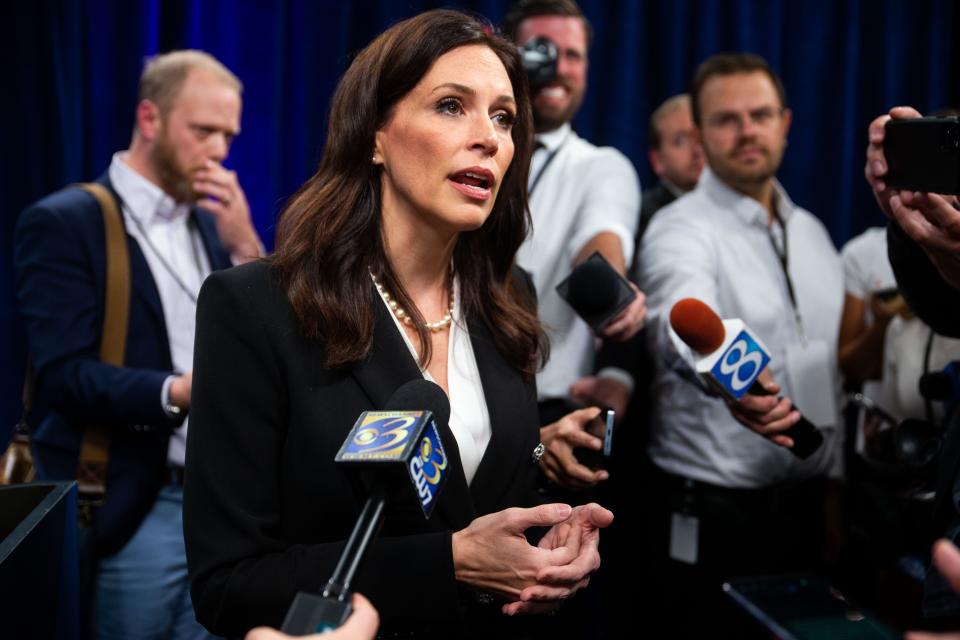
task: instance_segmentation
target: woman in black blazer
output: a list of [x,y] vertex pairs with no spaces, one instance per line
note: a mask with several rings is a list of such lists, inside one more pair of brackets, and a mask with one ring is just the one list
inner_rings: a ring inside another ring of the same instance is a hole
[[[599,564],[598,529],[609,524],[613,515],[599,506],[537,505],[532,455],[539,442],[534,372],[546,355],[529,280],[512,263],[528,227],[525,190],[532,135],[527,88],[516,49],[474,18],[454,11],[432,11],[393,26],[359,54],[339,84],[331,110],[328,139],[321,167],[288,204],[279,226],[276,255],[271,259],[209,277],[199,299],[184,516],[192,594],[199,621],[216,634],[234,635],[260,624],[278,626],[297,591],[317,591],[329,576],[362,505],[334,457],[360,412],[379,408],[402,383],[425,376],[436,381],[449,395],[453,416],[441,432],[452,470],[429,522],[412,499],[390,502],[381,533],[371,546],[356,585],[380,610],[383,634],[411,632],[421,637],[510,636],[514,614],[548,612],[583,586]],[[533,545],[523,532],[534,526],[548,529]],[[584,422],[596,412],[584,409],[570,418]]]

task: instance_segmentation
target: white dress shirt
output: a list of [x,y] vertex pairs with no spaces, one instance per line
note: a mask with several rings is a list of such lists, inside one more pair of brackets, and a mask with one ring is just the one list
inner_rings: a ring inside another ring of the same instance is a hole
[[[960,340],[937,335],[921,320],[915,317],[908,319],[897,315],[889,324],[885,335],[884,358],[881,388],[882,407],[897,419],[913,418],[932,421],[936,425],[942,424],[945,416],[943,402],[936,401],[929,403],[933,415],[928,416],[924,399],[919,390],[919,380],[924,373],[941,371],[953,361],[960,360]],[[926,355],[928,340],[930,344],[929,359]]]
[[896,281],[889,260],[887,250],[887,231],[885,227],[871,227],[845,244],[841,252],[841,256],[844,272],[845,292],[864,301],[867,315],[867,326],[873,323],[869,302],[870,295],[878,290],[896,287]]
[[[721,399],[708,396],[691,380],[690,351],[669,327],[669,311],[677,300],[687,297],[699,298],[725,318],[741,318],[771,350],[771,372],[786,396],[796,397],[790,387],[785,364],[787,350],[803,342],[787,289],[787,280],[779,255],[783,249],[784,231],[778,223],[768,228],[768,211],[756,201],[731,189],[706,169],[696,188],[659,212],[644,237],[640,257],[641,288],[648,294],[648,336],[658,364],[651,396],[655,403],[649,452],[654,462],[667,472],[721,486],[755,488],[831,472],[838,475],[841,458],[835,428],[822,429],[826,443],[805,461],[736,422]],[[780,185],[776,183],[777,211],[786,228],[788,267],[806,336],[810,341],[824,341],[829,352],[821,372],[836,391],[836,346],[843,299],[843,279],[840,259],[823,225],[810,213],[794,205]]]
[[[109,180],[123,203],[122,210],[126,232],[136,240],[147,263],[158,291],[166,327],[173,366],[178,373],[192,370],[197,298],[201,284],[211,270],[208,258],[198,231],[190,222],[190,205],[177,203],[157,186],[129,167],[124,160],[124,152],[114,154],[109,170]],[[187,428],[186,419],[181,426],[172,433],[168,449],[168,463],[182,467],[184,462]],[[165,383],[158,401],[166,405],[172,376]]]
[[[885,227],[872,227],[847,242],[841,250],[841,259],[844,271],[845,293],[864,301],[864,325],[868,327],[874,323],[874,317],[870,305],[870,296],[875,291],[896,286],[895,278],[888,258],[887,245],[887,233]],[[864,380],[861,393],[875,402],[883,409],[890,411],[891,401],[879,380]],[[865,449],[863,426],[863,410],[858,412],[855,450],[862,454]]]
[[550,358],[546,366],[537,376],[539,398],[567,397],[571,384],[592,372],[595,348],[593,331],[556,292],[555,287],[571,273],[577,255],[594,236],[602,232],[612,232],[620,238],[626,265],[631,263],[640,208],[640,184],[631,162],[617,150],[609,147],[597,147],[580,138],[567,123],[553,131],[538,135],[537,140],[543,146],[533,154],[530,171],[532,231],[517,253],[517,263],[531,274],[537,291],[539,316],[550,338]]
[[[461,315],[459,279],[454,281],[454,305],[453,320],[449,329],[447,357],[447,383],[449,392],[450,410],[449,427],[456,440],[466,482],[470,485],[490,441],[492,429],[481,380],[467,326]],[[419,364],[419,357],[413,344],[400,322],[383,299],[388,311],[413,358]],[[420,369],[425,379],[436,382],[426,369]]]

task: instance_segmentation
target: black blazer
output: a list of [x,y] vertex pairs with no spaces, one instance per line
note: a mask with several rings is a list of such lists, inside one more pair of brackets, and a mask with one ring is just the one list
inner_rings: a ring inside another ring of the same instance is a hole
[[[199,621],[219,635],[239,635],[257,624],[279,626],[297,590],[317,592],[329,577],[363,503],[333,459],[361,411],[380,408],[399,385],[422,375],[371,283],[369,294],[376,316],[373,349],[365,361],[343,371],[326,368],[323,342],[302,337],[291,306],[268,263],[260,262],[210,276],[203,287],[199,302],[184,504],[184,528],[193,599]],[[492,425],[492,437],[470,488],[466,487],[454,435],[445,426],[441,436],[451,461],[451,474],[430,521],[425,521],[416,501],[390,502],[379,538],[371,545],[355,589],[369,597],[381,614],[381,631],[438,629],[447,638],[478,630],[475,595],[457,586],[452,563],[451,534],[478,516],[513,506],[530,506],[538,501],[533,488],[537,471],[530,454],[539,441],[535,384],[510,367],[497,352],[487,326],[471,320],[468,325]]]
[[[40,480],[75,480],[81,439],[85,425],[93,421],[112,427],[105,506],[95,510],[94,530],[99,554],[108,554],[120,549],[133,534],[153,504],[163,481],[170,430],[183,422],[167,416],[161,407],[161,387],[173,369],[166,326],[157,286],[138,243],[128,234],[131,286],[128,333],[123,367],[108,366],[98,360],[105,299],[106,258],[103,219],[98,203],[88,192],[68,187],[31,205],[19,218],[14,238],[14,262],[18,302],[26,329],[36,374],[33,446]],[[229,267],[229,254],[218,239],[213,215],[194,207],[191,212],[213,270]],[[115,194],[105,173],[97,181]]]

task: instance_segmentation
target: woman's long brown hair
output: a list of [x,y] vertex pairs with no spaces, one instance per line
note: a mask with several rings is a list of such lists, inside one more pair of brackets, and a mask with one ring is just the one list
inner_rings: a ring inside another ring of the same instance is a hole
[[358,55],[341,80],[332,101],[326,145],[318,171],[296,193],[286,207],[278,225],[276,251],[272,260],[305,335],[325,339],[328,368],[344,367],[365,358],[373,343],[375,300],[369,273],[373,273],[414,318],[422,349],[421,366],[429,362],[431,341],[421,316],[397,278],[387,258],[381,236],[380,170],[371,163],[376,131],[385,124],[394,105],[411,91],[439,57],[463,45],[487,45],[503,63],[511,82],[519,113],[512,131],[515,152],[490,215],[480,229],[460,233],[453,254],[453,270],[460,280],[462,315],[482,321],[491,329],[497,350],[514,367],[531,377],[547,358],[547,340],[525,289],[511,274],[515,256],[530,227],[526,188],[533,133],[528,88],[516,47],[494,33],[490,25],[462,12],[435,9],[397,24],[379,36]]

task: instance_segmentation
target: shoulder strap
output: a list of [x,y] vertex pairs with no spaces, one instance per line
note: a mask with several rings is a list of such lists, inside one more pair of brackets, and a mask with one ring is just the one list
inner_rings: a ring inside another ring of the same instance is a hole
[[[77,186],[90,194],[98,201],[103,217],[105,234],[106,270],[105,304],[100,349],[100,361],[118,366],[123,366],[128,325],[130,293],[130,263],[127,243],[121,216],[115,198],[105,186],[95,183],[84,183]],[[105,491],[107,464],[109,455],[110,433],[107,427],[101,424],[91,424],[85,428],[81,446],[78,470],[78,486],[80,494],[94,504],[102,502]]]

